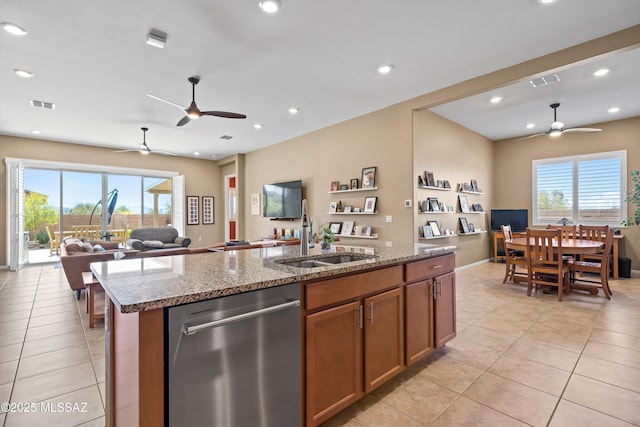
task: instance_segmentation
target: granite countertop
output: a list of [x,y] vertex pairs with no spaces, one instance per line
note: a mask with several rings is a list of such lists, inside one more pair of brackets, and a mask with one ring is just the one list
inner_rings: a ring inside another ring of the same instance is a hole
[[[323,267],[303,268],[284,265],[276,261],[283,258],[294,259],[299,258],[300,246],[287,246],[157,257],[129,259],[91,264],[92,271],[118,309],[123,313],[131,313],[173,306],[302,281],[322,278],[443,255],[454,251],[456,247],[424,244],[391,243],[367,241],[363,243],[355,241],[349,245],[335,245],[335,251],[375,255],[374,258]],[[317,247],[309,250],[310,258],[322,255]]]

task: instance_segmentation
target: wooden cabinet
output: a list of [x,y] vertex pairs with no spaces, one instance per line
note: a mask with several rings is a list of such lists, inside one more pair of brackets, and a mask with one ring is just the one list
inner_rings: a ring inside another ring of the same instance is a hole
[[441,257],[410,263],[405,266],[405,278],[407,282],[413,282],[405,286],[405,296],[406,362],[407,366],[416,362],[451,340],[456,335],[455,290],[454,255],[446,255]]
[[[306,319],[306,425],[311,426],[322,423],[404,369],[404,319],[402,283],[403,266],[396,266],[388,268],[307,284],[305,288],[307,314]],[[316,312],[308,312],[316,309],[321,309]]]

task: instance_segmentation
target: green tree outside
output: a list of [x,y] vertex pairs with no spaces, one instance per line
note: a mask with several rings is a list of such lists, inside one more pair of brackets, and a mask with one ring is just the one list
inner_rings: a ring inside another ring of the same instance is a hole
[[48,205],[48,200],[49,196],[34,192],[25,193],[24,206],[24,228],[31,233],[36,232],[41,229],[46,225],[52,225],[58,222],[59,218],[57,209],[52,206]]
[[569,207],[568,203],[562,191],[554,190],[549,192],[545,191],[539,191],[538,196],[538,209],[543,210],[556,210],[565,209]]

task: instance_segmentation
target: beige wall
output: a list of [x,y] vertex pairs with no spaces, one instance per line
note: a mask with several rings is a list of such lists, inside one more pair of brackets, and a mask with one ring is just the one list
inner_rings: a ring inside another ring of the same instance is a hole
[[[193,241],[191,247],[199,247],[213,244],[224,240],[222,224],[222,203],[223,198],[220,169],[214,161],[157,155],[141,156],[138,152],[126,153],[114,153],[112,149],[92,147],[83,145],[22,138],[0,135],[0,159],[8,157],[87,164],[146,169],[169,171],[175,171],[185,176],[185,190],[187,195],[211,195],[215,197],[215,212],[216,224],[186,226],[186,233]],[[0,163],[0,220],[0,265],[6,265],[6,240],[6,165],[3,159]]]
[[[640,169],[640,145],[637,140],[640,133],[640,117],[635,118],[598,124],[592,126],[602,128],[602,132],[590,134],[566,133],[557,139],[546,136],[518,141],[510,139],[495,142],[495,162],[497,166],[494,193],[494,209],[514,208],[523,208],[532,209],[532,160],[539,159],[610,151],[627,150],[627,171]],[[621,255],[632,259],[632,268],[636,269],[640,268],[640,227],[637,226],[622,230],[624,237],[620,246]],[[634,211],[632,206],[628,205],[628,216],[632,215]],[[627,188],[632,188],[632,181],[628,177]]]
[[[459,218],[464,217],[478,229],[487,230],[490,226],[489,212],[492,207],[490,197],[493,188],[494,154],[494,145],[492,141],[438,115],[427,110],[415,111],[414,120],[414,139],[413,168],[416,172],[412,185],[416,193],[414,200],[415,225],[414,236],[417,241],[418,229],[428,221],[438,221],[440,228],[453,229],[458,234],[460,230]],[[492,233],[486,233],[429,240],[420,240],[425,243],[456,245],[456,266],[467,265],[489,258],[489,251]],[[469,204],[480,203],[487,213],[459,213],[458,200],[457,183],[470,183],[471,179],[475,179],[484,195],[466,194]],[[434,214],[418,214],[418,203],[428,197],[437,197],[440,202],[444,201],[454,206],[456,213]],[[449,181],[453,191],[426,190],[417,188],[417,175],[426,171],[432,171],[436,180],[440,179]]]

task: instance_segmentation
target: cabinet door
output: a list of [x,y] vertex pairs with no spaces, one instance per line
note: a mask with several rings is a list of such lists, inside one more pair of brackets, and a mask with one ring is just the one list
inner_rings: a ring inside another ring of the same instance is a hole
[[364,361],[365,392],[369,392],[395,375],[404,368],[404,353],[403,300],[402,289],[398,288],[364,299],[364,306],[365,314]]
[[406,341],[405,345],[406,351],[406,365],[409,366],[433,351],[435,349],[433,335],[433,301],[432,290],[434,281],[430,280],[425,280],[405,286],[405,315]]
[[363,394],[362,379],[362,333],[360,315],[360,301],[356,301],[306,316],[306,377],[307,425],[311,426],[319,424],[357,400]]
[[434,278],[436,297],[434,301],[435,345],[437,349],[452,339],[456,336],[456,314],[455,301],[456,297],[455,288],[455,273],[451,272],[441,276]]

